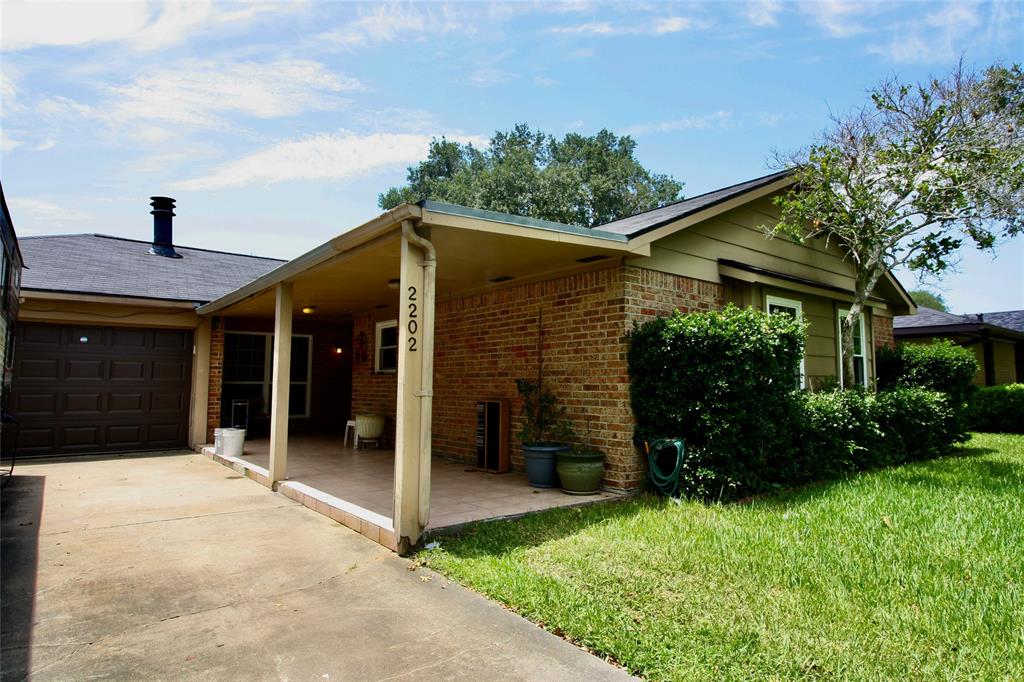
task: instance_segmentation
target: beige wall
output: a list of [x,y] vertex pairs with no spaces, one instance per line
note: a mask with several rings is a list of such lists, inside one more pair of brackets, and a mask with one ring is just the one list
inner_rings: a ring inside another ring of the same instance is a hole
[[993,351],[995,384],[1007,384],[1016,382],[1016,368],[1014,350],[1014,343],[1000,340],[992,340]]

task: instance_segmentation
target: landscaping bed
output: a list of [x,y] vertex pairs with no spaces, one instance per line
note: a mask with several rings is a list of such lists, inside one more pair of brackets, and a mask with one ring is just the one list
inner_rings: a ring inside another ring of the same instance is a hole
[[1024,435],[977,434],[952,456],[854,475],[847,479],[734,504],[707,504],[645,497],[614,504],[548,512],[519,520],[482,523],[420,555],[425,564],[503,603],[519,613],[645,677],[658,680],[811,678],[874,679],[1024,679]]

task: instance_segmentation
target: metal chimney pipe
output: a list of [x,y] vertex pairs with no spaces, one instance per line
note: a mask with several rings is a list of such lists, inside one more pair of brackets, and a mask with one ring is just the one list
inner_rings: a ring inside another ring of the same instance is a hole
[[154,226],[153,243],[148,253],[171,258],[180,258],[183,257],[175,252],[173,245],[173,226],[172,222],[174,214],[175,200],[169,197],[151,196],[152,214],[154,218]]

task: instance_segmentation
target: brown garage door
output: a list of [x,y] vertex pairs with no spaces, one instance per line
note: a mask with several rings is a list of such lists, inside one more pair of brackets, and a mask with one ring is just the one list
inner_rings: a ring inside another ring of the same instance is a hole
[[20,426],[18,455],[70,455],[164,449],[187,445],[192,349],[192,330],[175,330],[19,323],[16,342],[12,408]]

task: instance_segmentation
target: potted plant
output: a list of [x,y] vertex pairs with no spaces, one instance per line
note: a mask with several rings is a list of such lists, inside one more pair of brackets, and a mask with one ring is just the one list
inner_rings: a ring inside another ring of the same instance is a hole
[[522,427],[519,434],[525,459],[527,477],[531,486],[539,488],[552,488],[558,486],[558,478],[556,470],[556,457],[558,453],[568,451],[570,446],[565,442],[571,439],[572,431],[566,418],[564,406],[558,407],[556,397],[539,383],[535,383],[525,379],[517,379],[516,384],[518,392],[523,401],[522,418]]
[[[563,492],[574,495],[591,495],[599,492],[600,486],[604,471],[604,452],[589,445],[578,444],[570,449],[557,453],[556,458],[556,468]],[[590,426],[590,419],[587,418],[587,436],[585,440],[589,442]]]

